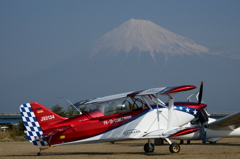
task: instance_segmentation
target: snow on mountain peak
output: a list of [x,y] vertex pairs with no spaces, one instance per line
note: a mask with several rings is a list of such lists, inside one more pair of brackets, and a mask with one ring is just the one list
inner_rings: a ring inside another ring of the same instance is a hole
[[191,40],[171,32],[163,28],[148,20],[142,20],[130,19],[118,27],[109,32],[96,41],[92,50],[92,53],[95,54],[99,53],[99,52],[108,50],[111,54],[116,54],[120,51],[124,51],[127,53],[134,49],[138,49],[140,53],[141,52],[150,52],[151,56],[154,58],[155,53],[161,54],[162,53],[166,55],[171,54],[169,55],[182,54],[189,54],[187,55],[193,54],[208,53],[209,49],[205,47],[195,43]]

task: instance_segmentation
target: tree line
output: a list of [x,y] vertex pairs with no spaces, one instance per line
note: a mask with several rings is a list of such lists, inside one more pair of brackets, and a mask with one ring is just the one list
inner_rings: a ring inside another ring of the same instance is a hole
[[74,107],[70,105],[71,106],[68,106],[67,110],[64,110],[64,108],[57,104],[53,106],[52,105],[51,109],[53,112],[63,117],[69,117],[67,118],[73,117],[77,115],[79,115],[79,113]]

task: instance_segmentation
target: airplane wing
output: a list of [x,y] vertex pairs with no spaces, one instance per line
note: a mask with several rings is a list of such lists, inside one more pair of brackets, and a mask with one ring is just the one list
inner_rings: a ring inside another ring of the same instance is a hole
[[159,94],[163,95],[171,93],[176,93],[178,92],[190,90],[196,88],[195,86],[189,85],[185,85],[183,86],[166,87],[162,87],[149,89],[137,91],[128,92],[119,94],[102,97],[91,99],[86,100],[78,102],[74,104],[76,106],[86,104],[98,103],[103,102],[114,100],[127,97],[133,97],[137,95],[146,95],[155,94]]
[[[199,130],[199,128],[187,127],[173,127],[171,128],[166,130],[162,130],[160,134],[163,134],[160,137],[163,138],[169,138],[182,135],[185,135]],[[154,131],[152,132],[151,132],[147,134],[144,135],[144,137],[149,137],[154,138],[152,137],[159,138],[159,132],[160,131]]]
[[177,130],[177,131],[172,133],[169,137],[171,138],[172,137],[183,135],[185,135],[199,130],[199,128],[185,127],[187,128],[181,128]]
[[179,127],[175,128],[174,127],[171,129],[167,130],[163,133],[165,137],[166,136],[169,137],[169,138],[182,135],[185,135],[199,130],[199,128],[185,127],[181,127],[177,128]]
[[232,114],[220,119],[215,121],[211,123],[209,123],[209,128],[212,129],[220,129],[220,128],[222,129],[233,130],[239,127],[240,127],[240,112],[235,112],[237,113]]

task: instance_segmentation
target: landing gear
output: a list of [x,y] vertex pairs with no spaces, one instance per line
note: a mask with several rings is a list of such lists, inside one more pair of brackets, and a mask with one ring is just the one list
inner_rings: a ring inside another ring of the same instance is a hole
[[[178,144],[184,144],[184,140],[180,140],[180,143]],[[187,144],[190,144],[191,140],[187,140]]]
[[48,147],[40,147],[40,151],[36,154],[39,156],[43,155],[42,154],[42,151],[48,149],[55,147],[56,146],[50,146]]
[[42,151],[41,151],[36,154],[39,156],[41,156],[42,155]]
[[180,150],[180,145],[177,143],[173,142],[169,147],[170,152],[173,153],[178,153]]
[[144,146],[144,150],[146,153],[151,152],[155,151],[154,150],[154,144],[152,144],[150,139],[148,139],[148,144],[147,142]]
[[154,150],[154,145],[151,143],[146,143],[144,146],[144,150],[146,153],[151,152],[155,151]]
[[[173,153],[179,153],[180,151],[180,145],[179,144],[175,142],[172,142],[168,139],[170,138],[165,138],[166,141],[170,144],[169,149],[170,152]],[[144,150],[146,153],[151,152],[155,151],[154,150],[154,143],[153,145],[150,141],[150,139],[148,139],[148,144],[147,142],[144,146]]]
[[176,153],[180,152],[180,145],[178,143],[174,142],[173,143],[168,139],[170,138],[165,138],[166,141],[170,144],[169,149],[171,153]]
[[184,140],[180,140],[180,143],[178,144],[184,144]]

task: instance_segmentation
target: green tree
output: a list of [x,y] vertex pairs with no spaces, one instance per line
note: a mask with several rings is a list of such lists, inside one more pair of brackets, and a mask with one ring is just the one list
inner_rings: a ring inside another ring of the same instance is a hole
[[62,107],[57,104],[53,106],[52,106],[51,110],[55,113],[63,117],[67,116],[67,114],[63,109],[63,107]]
[[18,126],[18,130],[22,132],[24,132],[25,128],[24,127],[24,122],[23,121],[19,121]]
[[74,107],[70,105],[70,107],[69,105],[67,110],[66,114],[67,112],[67,117],[70,117],[68,118],[73,117],[75,117],[73,116],[79,115],[79,111],[78,111],[74,108],[72,108]]

